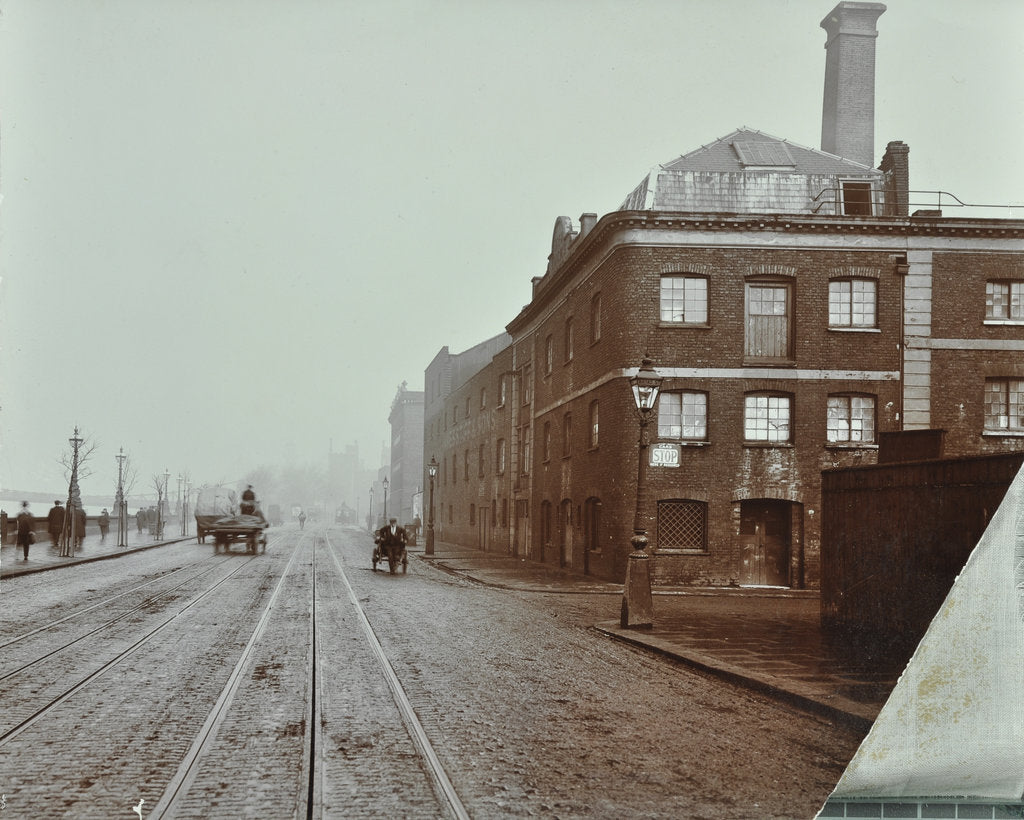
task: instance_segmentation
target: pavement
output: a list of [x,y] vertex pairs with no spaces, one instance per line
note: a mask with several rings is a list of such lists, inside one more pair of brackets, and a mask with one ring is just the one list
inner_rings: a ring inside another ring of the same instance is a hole
[[[818,591],[756,587],[722,588],[654,587],[653,592],[653,627],[646,629],[623,629],[618,621],[624,586],[520,558],[437,541],[433,556],[425,556],[422,541],[408,550],[411,557],[474,582],[497,588],[552,595],[606,595],[608,618],[592,625],[604,635],[771,696],[867,733],[902,671],[904,660],[885,660],[884,653],[850,649],[820,629]],[[177,534],[161,539],[131,530],[125,547],[116,546],[116,536],[88,536],[74,557],[63,557],[48,542],[32,545],[27,563],[10,543],[0,547],[0,578],[5,579],[91,561],[105,560],[194,538]]]

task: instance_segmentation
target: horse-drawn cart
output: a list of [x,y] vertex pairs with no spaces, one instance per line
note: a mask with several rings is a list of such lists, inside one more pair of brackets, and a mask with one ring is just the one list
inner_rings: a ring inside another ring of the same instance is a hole
[[268,525],[267,521],[261,516],[244,514],[221,518],[206,527],[207,533],[214,537],[215,553],[220,552],[222,548],[226,552],[230,551],[231,545],[237,542],[244,542],[248,553],[265,552],[267,540],[265,530]]

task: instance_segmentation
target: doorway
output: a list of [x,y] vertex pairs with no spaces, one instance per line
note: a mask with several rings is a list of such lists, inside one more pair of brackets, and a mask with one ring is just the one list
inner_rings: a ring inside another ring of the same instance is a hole
[[742,549],[742,563],[739,580],[741,584],[753,586],[791,586],[789,569],[791,549],[791,502],[762,499],[741,502],[741,518],[740,537]]

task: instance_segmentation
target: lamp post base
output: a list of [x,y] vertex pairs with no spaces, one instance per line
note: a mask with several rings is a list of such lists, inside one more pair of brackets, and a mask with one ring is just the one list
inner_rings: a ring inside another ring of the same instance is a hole
[[631,539],[634,550],[628,557],[621,611],[620,626],[625,629],[653,628],[653,604],[651,586],[650,558],[645,549],[648,543],[646,532],[636,531]]
[[434,556],[434,530],[432,525],[428,527],[426,535],[424,556]]

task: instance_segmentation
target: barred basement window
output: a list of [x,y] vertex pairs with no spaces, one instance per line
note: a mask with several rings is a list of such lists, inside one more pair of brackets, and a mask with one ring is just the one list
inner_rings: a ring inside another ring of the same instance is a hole
[[658,502],[658,538],[657,545],[658,549],[678,549],[707,551],[707,504],[699,501],[681,500],[664,500]]

